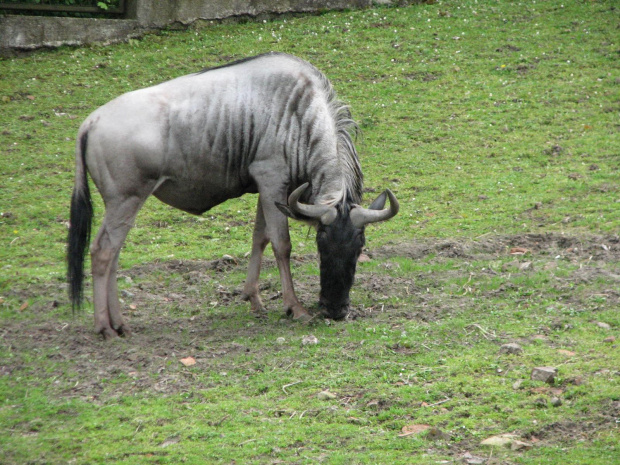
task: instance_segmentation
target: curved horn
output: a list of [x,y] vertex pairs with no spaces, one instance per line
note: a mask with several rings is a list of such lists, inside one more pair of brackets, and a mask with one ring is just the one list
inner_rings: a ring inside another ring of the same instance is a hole
[[315,205],[305,204],[298,201],[301,196],[309,186],[309,183],[305,183],[297,188],[289,195],[288,202],[288,206],[293,212],[306,217],[314,219],[319,219],[322,224],[327,225],[331,224],[337,218],[337,211],[335,207],[324,205]]
[[[370,209],[366,209],[358,206],[353,209],[350,214],[351,221],[355,227],[360,228],[370,223],[385,221],[390,219],[398,213],[399,209],[399,204],[393,193],[388,188],[372,204]],[[382,208],[385,202],[385,195],[389,196],[390,205],[389,209],[376,209],[372,207],[380,204]],[[384,198],[380,200],[381,196]]]

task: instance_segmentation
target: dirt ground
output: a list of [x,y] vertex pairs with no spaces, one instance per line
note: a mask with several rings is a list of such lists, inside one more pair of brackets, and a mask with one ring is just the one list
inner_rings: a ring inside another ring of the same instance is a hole
[[[72,361],[71,384],[59,383],[57,395],[61,398],[76,397],[102,403],[112,397],[148,392],[170,395],[201,388],[187,371],[164,369],[166,362],[190,352],[207,369],[211,366],[220,370],[222,356],[241,351],[249,352],[255,349],[239,342],[251,338],[273,326],[292,324],[282,312],[277,272],[262,281],[262,294],[271,316],[266,319],[253,319],[247,313],[250,306],[243,305],[240,296],[241,284],[227,285],[229,275],[245,273],[247,260],[225,259],[211,261],[170,261],[143,265],[121,271],[118,278],[126,284],[122,294],[125,312],[134,333],[129,340],[105,342],[92,330],[92,321],[85,315],[58,317],[59,302],[66,302],[66,289],[63,283],[35,284],[13,291],[13,297],[33,302],[22,313],[28,317],[3,322],[0,334],[1,342],[15,354],[46,353],[49,360]],[[468,275],[467,265],[473,262],[500,261],[503,267],[518,273],[525,262],[533,263],[537,270],[553,270],[556,260],[589,264],[555,280],[555,290],[576,301],[584,297],[569,292],[576,284],[602,282],[600,293],[606,295],[606,305],[618,307],[620,296],[620,236],[567,236],[559,234],[528,234],[508,237],[487,236],[474,241],[426,240],[391,245],[365,252],[369,258],[388,268],[396,265],[391,261],[395,256],[435,261],[452,260],[458,265],[445,272]],[[429,298],[419,284],[419,277],[368,271],[360,266],[355,283],[356,292],[383,301],[402,296],[406,304],[392,306],[389,312],[380,311],[380,306],[366,307],[359,305],[352,310],[349,319],[416,319],[422,322],[447,317],[452,309],[436,304],[423,305]],[[541,428],[537,439],[581,438],[597,428],[595,423],[569,421]],[[316,302],[319,289],[319,276],[307,276],[301,279],[299,270],[294,272],[298,295],[303,302]],[[24,357],[18,355],[9,360],[0,360],[0,377],[15,373],[29,374],[33,368]],[[124,373],[129,381],[112,386],[102,381]],[[315,256],[295,256],[293,262],[294,268],[309,260],[316,260]],[[619,416],[620,402],[608,406],[609,414]],[[445,305],[460,305],[459,300],[447,299]],[[222,321],[238,319],[240,324],[226,325]],[[48,376],[64,377],[64,373],[49,372]],[[490,267],[480,273],[498,273]],[[265,268],[275,266],[268,259]],[[201,311],[206,303],[211,311]],[[511,255],[511,251],[527,253]],[[436,276],[439,283],[445,276]],[[346,325],[347,321],[334,324]]]

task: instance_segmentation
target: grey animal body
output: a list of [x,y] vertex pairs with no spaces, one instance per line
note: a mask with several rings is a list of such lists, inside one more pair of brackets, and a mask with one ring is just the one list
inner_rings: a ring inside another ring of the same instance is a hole
[[[367,209],[360,207],[362,192],[362,173],[350,132],[354,125],[347,107],[339,102],[328,79],[309,63],[290,55],[271,53],[174,79],[152,87],[124,94],[94,111],[79,128],[76,147],[76,175],[71,207],[71,223],[68,242],[68,276],[73,306],[80,307],[82,299],[84,254],[89,241],[92,210],[87,178],[89,172],[106,205],[105,219],[90,247],[95,311],[95,330],[107,338],[130,333],[122,317],[116,284],[116,273],[120,249],[144,201],[151,195],[172,206],[193,214],[200,214],[228,199],[252,192],[259,195],[252,250],[244,293],[254,312],[264,312],[258,289],[261,258],[265,246],[271,242],[280,273],[285,310],[298,319],[306,320],[310,316],[295,296],[290,270],[290,241],[286,216],[312,223],[318,228],[317,241],[321,263],[321,303],[333,318],[342,318],[349,307],[348,294],[353,281],[356,261],[364,241],[364,227],[367,223],[389,219],[397,213],[399,204],[388,189]],[[321,249],[321,237],[332,242]],[[391,202],[388,209],[383,208],[388,196]],[[331,271],[323,272],[323,265],[329,265]],[[345,245],[352,249],[343,256]]]

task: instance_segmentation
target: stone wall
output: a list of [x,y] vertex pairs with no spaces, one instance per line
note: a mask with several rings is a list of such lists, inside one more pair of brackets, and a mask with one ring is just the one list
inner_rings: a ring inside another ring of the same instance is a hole
[[116,42],[139,36],[148,31],[176,24],[188,25],[197,20],[212,20],[240,16],[257,16],[263,14],[279,14],[295,12],[315,12],[328,9],[363,8],[375,3],[390,4],[390,0],[174,0],[167,1],[153,0],[128,0],[128,8],[126,19],[95,19],[12,15],[0,16],[0,55],[7,56],[20,51],[65,45],[80,45],[100,42],[107,43]]

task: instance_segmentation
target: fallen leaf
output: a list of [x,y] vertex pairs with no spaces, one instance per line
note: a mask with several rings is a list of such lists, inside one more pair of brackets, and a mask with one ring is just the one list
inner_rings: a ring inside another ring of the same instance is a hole
[[515,247],[511,248],[509,253],[512,255],[524,255],[530,252],[529,251],[529,250],[525,248],[519,247]]
[[411,425],[406,425],[401,429],[402,433],[398,437],[405,437],[418,434],[425,431],[429,430],[432,426],[425,424],[409,424]]
[[358,259],[358,262],[363,263],[372,261],[368,255],[362,253],[362,255],[361,253]]
[[30,100],[35,100],[35,97],[32,95],[28,95],[26,98]]
[[134,304],[131,304],[130,306],[129,304],[129,308],[132,310],[136,310],[137,308],[138,307]]
[[27,301],[25,302],[20,306],[19,311],[24,311],[29,305],[29,304]]
[[191,356],[181,359],[180,360],[180,361],[183,365],[188,367],[196,364],[196,360],[192,357]]
[[559,349],[557,352],[560,354],[571,357],[576,355],[576,353],[575,352],[563,349]]

